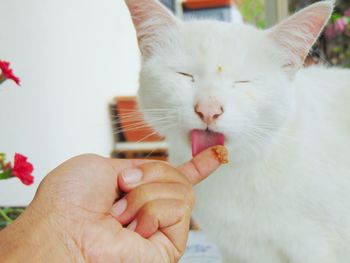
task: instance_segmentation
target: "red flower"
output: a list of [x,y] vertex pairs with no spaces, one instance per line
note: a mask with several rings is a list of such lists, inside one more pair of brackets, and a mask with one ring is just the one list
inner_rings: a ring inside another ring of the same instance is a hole
[[6,61],[1,61],[0,59],[0,80],[2,74],[5,79],[10,79],[14,81],[17,85],[20,85],[20,79],[14,75],[13,71],[10,67],[10,63]]
[[34,178],[31,174],[33,171],[33,166],[31,163],[27,162],[27,157],[24,156],[20,154],[16,153],[14,159],[14,168],[13,166],[12,174],[17,177],[21,180],[23,184],[27,185],[31,185],[33,183],[34,179]]

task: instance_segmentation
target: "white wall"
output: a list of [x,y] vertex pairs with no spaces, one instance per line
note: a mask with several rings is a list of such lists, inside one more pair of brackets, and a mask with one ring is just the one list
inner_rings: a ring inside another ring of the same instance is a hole
[[137,86],[137,76],[139,64],[135,35],[123,0],[0,0],[0,59],[11,61],[17,75],[21,77],[23,87],[17,88],[10,81],[0,87],[0,152],[9,153],[9,158],[16,151],[28,155],[35,168],[35,185],[27,187],[15,179],[0,182],[0,205],[25,205],[32,199],[38,184],[45,174],[61,162],[74,155],[90,152],[108,156],[112,148],[112,136],[107,107],[108,103],[114,96],[135,94]]

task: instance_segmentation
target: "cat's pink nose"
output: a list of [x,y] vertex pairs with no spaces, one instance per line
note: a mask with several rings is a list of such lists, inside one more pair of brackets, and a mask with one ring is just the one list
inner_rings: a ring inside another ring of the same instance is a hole
[[205,124],[209,125],[215,121],[222,115],[224,111],[222,106],[218,103],[199,103],[195,105],[194,110],[195,112],[199,117]]

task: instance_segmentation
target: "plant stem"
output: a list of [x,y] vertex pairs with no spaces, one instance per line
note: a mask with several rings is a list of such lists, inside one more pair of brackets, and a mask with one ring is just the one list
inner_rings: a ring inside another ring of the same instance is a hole
[[8,216],[3,210],[4,209],[0,209],[0,215],[4,218],[6,222],[11,223],[14,221],[9,217]]
[[0,84],[2,84],[6,79],[6,77],[2,74],[0,74]]

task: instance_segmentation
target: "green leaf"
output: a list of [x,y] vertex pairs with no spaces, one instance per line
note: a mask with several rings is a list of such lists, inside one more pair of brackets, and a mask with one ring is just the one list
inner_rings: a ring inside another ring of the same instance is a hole
[[334,13],[331,17],[331,21],[333,21],[333,22],[337,20],[342,17],[342,15],[338,13]]
[[6,170],[8,171],[5,171],[1,173],[0,174],[0,180],[8,179],[13,177],[12,175],[12,171],[10,170]]

